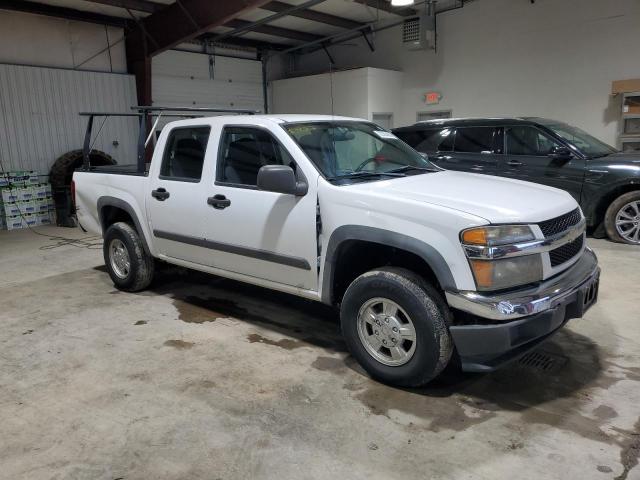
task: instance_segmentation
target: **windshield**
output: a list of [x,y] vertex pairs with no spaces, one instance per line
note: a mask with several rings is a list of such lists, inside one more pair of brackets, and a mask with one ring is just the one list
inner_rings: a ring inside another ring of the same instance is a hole
[[580,129],[564,123],[557,123],[555,124],[547,124],[545,125],[558,135],[576,147],[585,155],[592,158],[596,158],[615,153],[617,150],[592,136]]
[[344,121],[321,121],[323,122],[293,123],[282,125],[322,173],[328,180],[351,179],[384,179],[396,176],[404,176],[412,170],[423,173],[422,169],[437,170],[430,162],[391,133],[382,129],[376,125],[362,122]]

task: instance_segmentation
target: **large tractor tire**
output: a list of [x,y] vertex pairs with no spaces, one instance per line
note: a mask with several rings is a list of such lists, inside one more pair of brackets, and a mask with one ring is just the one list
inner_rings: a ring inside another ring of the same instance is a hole
[[[58,158],[52,166],[49,175],[49,180],[51,184],[56,208],[57,225],[68,227],[76,227],[75,212],[71,197],[71,191],[70,187],[74,171],[83,165],[83,151],[79,149],[68,152]],[[90,166],[97,166],[114,165],[117,163],[110,155],[98,150],[93,150],[90,155]]]

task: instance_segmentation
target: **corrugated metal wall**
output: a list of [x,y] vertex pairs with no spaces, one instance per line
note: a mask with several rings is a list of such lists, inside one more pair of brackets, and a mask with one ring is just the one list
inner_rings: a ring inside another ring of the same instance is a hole
[[167,51],[153,58],[152,69],[152,96],[154,105],[174,106],[247,108],[262,111],[264,107],[262,88],[262,69],[260,61],[174,51]]
[[[35,170],[46,175],[57,157],[70,150],[82,148],[87,119],[77,115],[81,111],[130,111],[130,107],[136,104],[136,90],[134,76],[127,75],[0,64],[0,160],[5,170]],[[111,155],[121,164],[135,163],[137,131],[136,119],[111,118],[106,121],[93,146]],[[93,131],[97,132],[103,120],[96,118]]]

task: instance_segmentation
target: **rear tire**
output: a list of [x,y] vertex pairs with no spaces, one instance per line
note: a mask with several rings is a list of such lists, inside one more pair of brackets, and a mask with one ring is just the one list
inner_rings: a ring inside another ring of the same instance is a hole
[[612,202],[608,208],[605,215],[605,227],[608,236],[612,241],[636,245],[640,245],[640,191],[633,191],[622,195]]
[[405,269],[389,267],[367,272],[354,280],[345,293],[341,307],[341,322],[343,334],[350,352],[372,377],[384,383],[405,387],[417,387],[427,383],[439,375],[450,361],[453,351],[453,344],[448,327],[451,322],[451,314],[448,306],[438,291],[417,274]]
[[134,292],[143,290],[151,283],[154,273],[154,258],[146,253],[138,232],[130,224],[123,222],[117,222],[108,227],[104,236],[103,253],[106,267],[115,287],[123,291]]

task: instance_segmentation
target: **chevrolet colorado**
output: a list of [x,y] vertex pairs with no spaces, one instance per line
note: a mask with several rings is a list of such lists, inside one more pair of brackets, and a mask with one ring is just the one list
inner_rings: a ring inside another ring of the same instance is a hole
[[151,284],[155,259],[339,306],[342,330],[350,352],[375,379],[400,386],[419,386],[435,378],[455,357],[464,371],[490,371],[528,351],[572,319],[580,317],[597,299],[599,272],[596,257],[585,243],[585,219],[575,200],[566,191],[527,182],[440,169],[389,132],[365,120],[331,116],[289,115],[241,115],[179,120],[165,125],[159,137],[147,172],[111,167],[88,167],[73,173],[75,203],[80,226],[104,236],[104,260],[114,285],[124,291],[138,291]]

